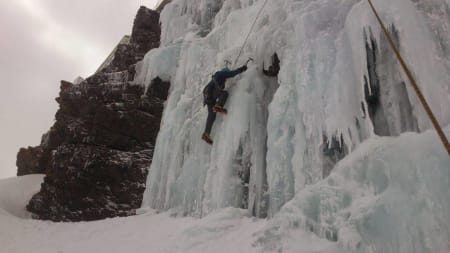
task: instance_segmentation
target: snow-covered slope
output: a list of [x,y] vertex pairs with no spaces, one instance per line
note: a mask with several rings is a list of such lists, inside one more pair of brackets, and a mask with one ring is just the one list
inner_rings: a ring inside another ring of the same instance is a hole
[[[210,147],[201,140],[207,113],[203,105],[201,92],[213,73],[222,67],[224,60],[234,61],[264,0],[175,0],[166,6],[161,15],[162,31],[162,47],[148,53],[138,69],[137,83],[148,85],[157,76],[171,81],[171,92],[167,102],[148,180],[143,206],[185,215],[203,216],[218,209],[231,206],[247,209],[249,214],[271,218],[274,228],[268,228],[267,243],[272,235],[289,238],[292,231],[307,230],[356,252],[450,252],[449,233],[449,177],[450,159],[434,133],[415,134],[406,132],[424,132],[432,126],[392,54],[366,1],[358,0],[270,0],[258,20],[241,57],[234,67],[241,65],[250,57],[256,59],[247,72],[228,82],[230,97],[227,105],[229,116],[218,118],[213,129],[214,146]],[[448,0],[376,0],[376,5],[436,115],[443,126],[450,124],[450,13]],[[267,67],[274,52],[281,59],[281,69],[277,77],[262,76],[263,62]],[[267,247],[283,247],[274,239],[275,246],[268,242]]]
[[[0,238],[1,252],[10,253],[47,253],[52,252],[77,253],[81,252],[88,253],[100,252],[121,253],[125,252],[142,253],[186,253],[211,252],[220,253],[237,252],[243,253],[262,252],[264,246],[257,241],[257,235],[263,233],[268,221],[247,217],[245,211],[233,208],[224,209],[214,213],[202,219],[188,218],[174,218],[167,214],[157,214],[152,211],[134,217],[108,219],[103,221],[70,223],[55,223],[46,221],[32,220],[25,217],[25,205],[33,193],[37,191],[42,181],[42,176],[31,175],[15,178],[0,180]],[[340,253],[339,249],[333,244],[307,233],[299,233],[301,243],[297,242],[287,246],[296,252],[313,253]]]
[[44,175],[39,174],[35,174],[24,177],[13,178],[3,179],[0,182],[0,215],[5,216],[12,216],[20,218],[28,218],[31,216],[29,212],[26,211],[25,207],[28,202],[34,194],[38,192],[40,188],[40,184],[42,183]]

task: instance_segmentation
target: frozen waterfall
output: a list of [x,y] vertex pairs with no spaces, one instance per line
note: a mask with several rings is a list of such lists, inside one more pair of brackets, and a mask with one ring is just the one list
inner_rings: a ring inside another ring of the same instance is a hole
[[[358,0],[270,0],[258,20],[237,66],[244,64],[248,57],[255,59],[246,72],[227,82],[230,99],[227,104],[228,116],[218,116],[212,131],[214,145],[210,146],[201,140],[207,114],[201,93],[213,73],[223,67],[225,60],[234,61],[262,4],[263,0],[174,0],[165,7],[161,15],[162,35],[161,48],[150,51],[138,66],[135,83],[149,85],[156,76],[171,82],[171,90],[165,109],[144,196],[143,206],[185,215],[202,216],[220,208],[232,206],[247,209],[250,215],[272,218],[273,224],[261,238],[280,236],[295,228],[308,230],[356,252],[447,252],[450,248],[450,159],[431,128],[431,124],[392,53],[366,1]],[[442,126],[447,126],[446,133],[450,137],[450,2],[446,0],[375,0],[376,5]],[[279,56],[281,68],[277,76],[263,76],[262,65],[269,66],[275,53]]]

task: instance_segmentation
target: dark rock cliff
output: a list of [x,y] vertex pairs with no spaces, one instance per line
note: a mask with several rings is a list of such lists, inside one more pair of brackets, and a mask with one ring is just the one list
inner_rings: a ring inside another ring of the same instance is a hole
[[46,173],[40,192],[33,196],[26,209],[33,213],[35,218],[57,221],[70,221],[93,220],[134,214],[134,210],[140,207],[146,179],[152,156],[153,146],[159,130],[164,101],[167,97],[170,84],[157,78],[145,95],[144,87],[131,83],[134,77],[134,66],[151,49],[159,46],[160,37],[159,14],[141,6],[135,19],[131,37],[125,37],[95,74],[77,85],[62,80],[58,99],[59,109],[56,114],[56,121],[49,131],[44,135],[40,146],[20,150],[17,158],[18,176],[33,173]]

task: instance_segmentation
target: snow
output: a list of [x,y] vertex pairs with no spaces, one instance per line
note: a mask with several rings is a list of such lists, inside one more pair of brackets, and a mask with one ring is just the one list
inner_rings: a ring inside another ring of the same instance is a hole
[[31,199],[32,195],[38,192],[40,188],[40,183],[43,179],[43,175],[36,174],[24,177],[2,179],[0,185],[0,215],[6,215],[6,214],[21,218],[29,218],[30,216],[28,212],[24,208],[27,202]]
[[[121,253],[125,252],[144,253],[186,253],[209,252],[222,253],[229,252],[254,253],[263,251],[262,244],[256,239],[266,225],[267,221],[248,216],[244,210],[233,208],[225,208],[201,219],[189,217],[179,218],[173,217],[168,213],[159,214],[152,210],[147,210],[142,214],[133,217],[109,219],[92,222],[66,223],[56,223],[29,219],[24,208],[31,195],[37,191],[42,180],[43,175],[33,175],[15,178],[0,180],[0,243],[2,247],[1,252],[16,253],[27,253],[31,252],[40,253],[57,252],[72,253],[83,252],[87,253],[102,252]],[[304,237],[305,242],[309,245],[297,252],[310,253],[324,253],[339,252],[335,245],[310,234]],[[293,244],[290,248],[297,247]]]
[[[312,231],[319,236],[338,243],[347,250],[359,252],[447,252],[450,227],[448,222],[448,172],[450,161],[436,135],[430,132],[432,125],[392,53],[367,2],[358,0],[270,0],[262,12],[235,68],[244,64],[248,57],[255,59],[246,72],[228,81],[229,100],[226,105],[229,115],[217,117],[212,133],[215,145],[209,146],[200,139],[208,112],[203,106],[201,91],[213,73],[223,67],[225,59],[233,63],[264,0],[175,0],[166,6],[161,15],[162,32],[161,47],[148,53],[138,70],[135,82],[148,86],[153,78],[159,76],[171,82],[170,94],[166,103],[142,206],[182,215],[202,217],[227,207],[246,209],[248,214],[283,221],[289,224],[287,231],[291,231],[290,217],[294,215],[298,229]],[[378,0],[374,3],[382,18],[398,38],[399,48],[442,126],[448,128],[450,121],[450,43],[448,39],[450,32],[449,2],[442,0]],[[267,66],[275,51],[281,60],[281,69],[277,77],[263,77],[261,65]],[[378,84],[380,96],[375,114],[367,97],[375,95]],[[365,173],[362,179],[349,178],[347,174]],[[279,227],[280,238],[289,238],[289,233]],[[424,176],[428,170],[435,170],[436,177]],[[329,178],[327,169],[333,169]],[[409,226],[407,220],[415,220]]]
[[73,81],[73,84],[78,85],[82,83],[85,79],[79,76]]

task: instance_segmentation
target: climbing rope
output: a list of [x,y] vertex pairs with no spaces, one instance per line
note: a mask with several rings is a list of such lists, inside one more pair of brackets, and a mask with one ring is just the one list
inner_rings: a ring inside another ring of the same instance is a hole
[[262,6],[257,15],[250,29],[244,42],[244,43],[240,49],[239,53],[234,62],[233,66],[235,66],[242,53],[243,49],[245,46],[249,38],[250,34],[251,34],[256,23],[264,8],[268,2],[268,0],[265,0],[265,1]]
[[435,116],[422,93],[419,88],[411,72],[400,54],[384,24],[374,6],[371,0],[368,0],[369,4],[379,23],[392,49],[397,57],[411,84],[424,108],[427,113],[437,132],[441,140],[449,155],[450,155],[450,145],[448,140]]
[[173,0],[159,0],[155,6],[155,10],[159,12],[161,12],[164,6],[168,4],[168,3],[172,1]]

